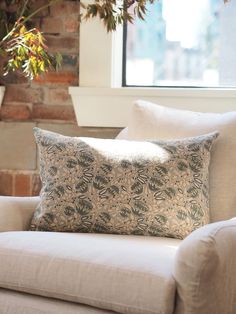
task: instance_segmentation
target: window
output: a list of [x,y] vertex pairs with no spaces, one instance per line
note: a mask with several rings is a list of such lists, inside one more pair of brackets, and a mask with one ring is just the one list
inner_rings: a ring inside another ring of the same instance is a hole
[[[151,88],[135,87],[122,87],[121,81],[122,57],[122,28],[113,34],[107,34],[104,30],[103,24],[96,20],[90,21],[80,24],[80,86],[69,87],[79,125],[81,126],[112,127],[122,127],[127,126],[130,112],[132,105],[135,100],[140,99],[151,101],[160,105],[202,112],[223,112],[236,110],[236,88]],[[227,52],[232,54],[228,56],[230,73],[236,72],[236,52],[229,47],[236,46],[236,0],[231,0],[230,4],[222,7],[227,11],[228,23],[227,36],[225,45],[229,48]],[[172,0],[172,3],[178,2],[182,0]],[[202,0],[187,0],[193,2]]]
[[125,25],[124,34],[123,86],[130,86],[193,87],[231,87],[236,86],[236,1],[231,1],[228,5],[224,5],[222,0],[161,0],[148,5],[148,12],[145,21],[136,20],[134,24]]

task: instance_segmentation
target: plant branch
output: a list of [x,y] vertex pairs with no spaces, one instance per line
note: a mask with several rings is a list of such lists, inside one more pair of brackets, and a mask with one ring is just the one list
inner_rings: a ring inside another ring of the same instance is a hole
[[[16,22],[13,27],[8,33],[0,42],[0,46],[11,37],[14,32],[22,26],[25,25],[26,22],[33,18],[36,14],[45,9],[49,7],[57,2],[62,1],[63,0],[51,0],[46,4],[37,9],[26,17],[24,19],[22,13],[19,18]],[[28,2],[28,0],[25,1]],[[23,10],[22,12],[24,12]],[[25,8],[24,9],[25,11]]]
[[21,18],[23,16],[27,7],[29,0],[25,0],[24,4],[21,11],[20,16]]

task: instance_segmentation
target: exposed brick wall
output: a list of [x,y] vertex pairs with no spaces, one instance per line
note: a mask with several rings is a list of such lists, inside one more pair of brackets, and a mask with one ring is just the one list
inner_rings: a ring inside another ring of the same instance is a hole
[[[39,13],[35,20],[36,25],[44,32],[50,52],[61,52],[63,59],[63,64],[61,68],[58,72],[50,72],[31,82],[24,78],[17,75],[12,74],[4,78],[0,75],[0,83],[6,85],[6,92],[1,112],[1,121],[28,121],[51,120],[58,120],[71,122],[75,122],[75,117],[70,96],[69,97],[67,87],[73,85],[78,85],[79,75],[78,59],[79,55],[79,1],[67,1],[65,0]],[[38,6],[45,1],[41,0],[34,5]]]
[[7,171],[1,170],[0,173],[0,195],[11,196],[34,196],[39,195],[39,194],[41,187],[41,182],[37,170],[36,172],[30,171]]
[[1,170],[0,173],[0,195],[11,196],[34,196],[39,195],[39,192],[41,188],[41,182],[39,176],[37,172],[27,171],[7,171]]
[[[38,174],[38,168],[36,147],[32,137],[32,126],[39,126],[46,129],[51,129],[66,135],[108,137],[114,137],[120,130],[112,129],[80,128],[76,126],[75,117],[71,99],[68,93],[68,86],[78,85],[79,79],[79,1],[65,0],[40,13],[35,20],[35,24],[42,29],[47,40],[47,44],[51,52],[61,52],[63,59],[63,65],[59,72],[50,72],[31,82],[19,75],[11,74],[3,78],[0,71],[0,84],[6,85],[6,91],[3,104],[0,112],[0,195],[10,195],[21,196],[38,195],[40,188],[40,182]],[[38,6],[42,4],[45,0],[37,0],[34,5]],[[19,132],[24,132],[25,139],[18,135]],[[30,145],[33,149],[28,149]],[[27,154],[23,153],[27,150]]]

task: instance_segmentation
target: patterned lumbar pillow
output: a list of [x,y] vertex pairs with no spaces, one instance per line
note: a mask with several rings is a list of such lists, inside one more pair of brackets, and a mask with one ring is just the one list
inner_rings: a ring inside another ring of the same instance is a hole
[[208,177],[208,171],[211,147],[218,133],[213,133],[197,137],[178,140],[138,142],[134,141],[68,137],[35,128],[35,135],[39,150],[40,158],[40,171],[42,182],[41,201],[35,213],[31,223],[31,230],[111,233],[120,234],[130,234],[173,237],[182,239],[195,229],[209,222]]

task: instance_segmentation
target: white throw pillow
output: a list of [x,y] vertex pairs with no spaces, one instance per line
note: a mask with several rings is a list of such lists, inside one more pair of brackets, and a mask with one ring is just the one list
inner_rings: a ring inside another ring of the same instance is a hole
[[217,130],[220,134],[217,142],[212,151],[212,159],[210,169],[210,213],[212,222],[231,218],[236,216],[236,112],[220,113],[202,113],[176,109],[158,105],[144,101],[136,101],[132,109],[128,129],[129,139],[137,140],[152,139],[158,138],[165,139],[179,138],[200,135]]

